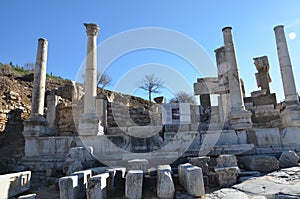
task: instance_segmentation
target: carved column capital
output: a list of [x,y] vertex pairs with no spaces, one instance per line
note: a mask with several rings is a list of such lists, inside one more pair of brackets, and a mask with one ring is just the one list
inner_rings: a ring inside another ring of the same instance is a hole
[[84,23],[84,25],[86,28],[86,32],[88,36],[98,36],[99,28],[100,27],[96,24],[88,23]]

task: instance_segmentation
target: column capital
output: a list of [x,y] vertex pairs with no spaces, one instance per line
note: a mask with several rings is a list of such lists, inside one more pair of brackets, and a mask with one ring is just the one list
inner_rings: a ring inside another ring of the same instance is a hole
[[275,31],[284,29],[284,26],[282,25],[278,25],[276,26],[275,26],[273,30]]
[[84,23],[85,28],[86,26],[86,31],[88,36],[98,36],[99,28],[100,27],[96,24],[90,23]]

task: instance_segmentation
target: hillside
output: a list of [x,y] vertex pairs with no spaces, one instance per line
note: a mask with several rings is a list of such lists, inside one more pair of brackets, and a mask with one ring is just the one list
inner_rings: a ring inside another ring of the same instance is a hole
[[[22,170],[20,166],[20,161],[24,153],[24,138],[21,132],[23,131],[23,121],[29,117],[31,109],[31,100],[34,76],[32,71],[28,70],[12,65],[0,64],[0,174]],[[138,97],[122,94],[107,90],[103,90],[109,99],[113,98],[113,101],[123,106],[129,102],[128,106],[137,108],[144,107],[150,107],[153,103]],[[62,88],[71,83],[70,80],[66,80],[58,77],[47,75],[46,88],[46,93],[52,90]],[[100,92],[99,88],[98,92]]]

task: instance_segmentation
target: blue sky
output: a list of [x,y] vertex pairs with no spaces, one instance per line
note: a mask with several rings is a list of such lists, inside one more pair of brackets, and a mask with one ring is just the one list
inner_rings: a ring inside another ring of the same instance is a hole
[[[147,98],[147,93],[136,90],[136,83],[147,73],[155,73],[166,82],[166,87],[160,95],[166,95],[169,100],[173,93],[182,89],[192,93],[192,85],[204,70],[209,69],[214,76],[214,67],[211,63],[215,64],[214,50],[223,45],[223,38],[221,29],[226,26],[232,26],[240,75],[244,80],[248,97],[251,91],[258,90],[255,79],[256,70],[253,61],[254,57],[267,55],[270,63],[270,74],[273,81],[270,85],[271,91],[277,93],[277,100],[280,101],[284,99],[273,28],[279,24],[284,24],[293,66],[297,89],[300,90],[300,59],[299,55],[300,49],[300,0],[268,0],[260,1],[256,0],[246,1],[231,0],[225,1],[218,1],[214,0],[208,1],[193,0],[187,1],[166,0],[162,1],[155,0],[149,1],[135,0],[119,1],[114,0],[108,1],[87,1],[67,0],[37,1],[29,0],[23,1],[11,0],[0,2],[0,21],[1,26],[0,49],[0,62],[5,63],[12,62],[21,66],[30,62],[35,62],[37,39],[41,37],[47,38],[49,42],[47,72],[72,80],[76,80],[76,75],[85,58],[87,38],[83,23],[88,22],[98,23],[100,30],[97,42],[99,44],[117,34],[137,28],[154,27],[161,28],[165,30],[172,30],[195,42],[203,48],[203,54],[198,56],[202,59],[205,51],[212,62],[204,61],[197,66],[200,71],[196,70],[192,63],[180,56],[166,50],[145,48],[129,52],[117,58],[107,67],[106,71],[113,79],[113,83],[109,88],[123,92],[129,92]],[[106,50],[113,51],[127,44],[120,43],[119,46],[112,46]],[[295,32],[297,36],[293,41],[287,37],[290,32]],[[99,60],[106,53],[99,52]],[[130,91],[127,91],[124,85],[130,85]],[[194,50],[191,54],[198,54]],[[175,45],[179,42],[174,40]],[[128,41],[129,45],[133,41]]]

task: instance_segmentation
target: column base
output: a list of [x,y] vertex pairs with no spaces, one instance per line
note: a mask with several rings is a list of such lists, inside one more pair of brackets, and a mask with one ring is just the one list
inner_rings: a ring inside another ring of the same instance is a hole
[[80,119],[79,121],[79,125],[78,132],[79,136],[94,135],[103,135],[104,133],[104,129],[100,124],[99,119],[97,115],[98,114],[92,113],[84,113]]
[[283,111],[281,112],[280,116],[282,123],[284,126],[285,127],[300,127],[300,107],[299,105],[296,105],[292,106],[287,106],[287,108]]
[[244,110],[234,111],[236,110],[232,111],[231,111],[228,116],[229,122],[230,127],[235,130],[241,130],[248,129],[252,128],[253,124],[251,118],[252,113],[248,111]]
[[51,132],[48,126],[48,122],[44,117],[40,116],[31,116],[28,120],[24,121],[24,129],[22,133],[25,138],[28,137],[32,137],[47,136],[51,134]]

